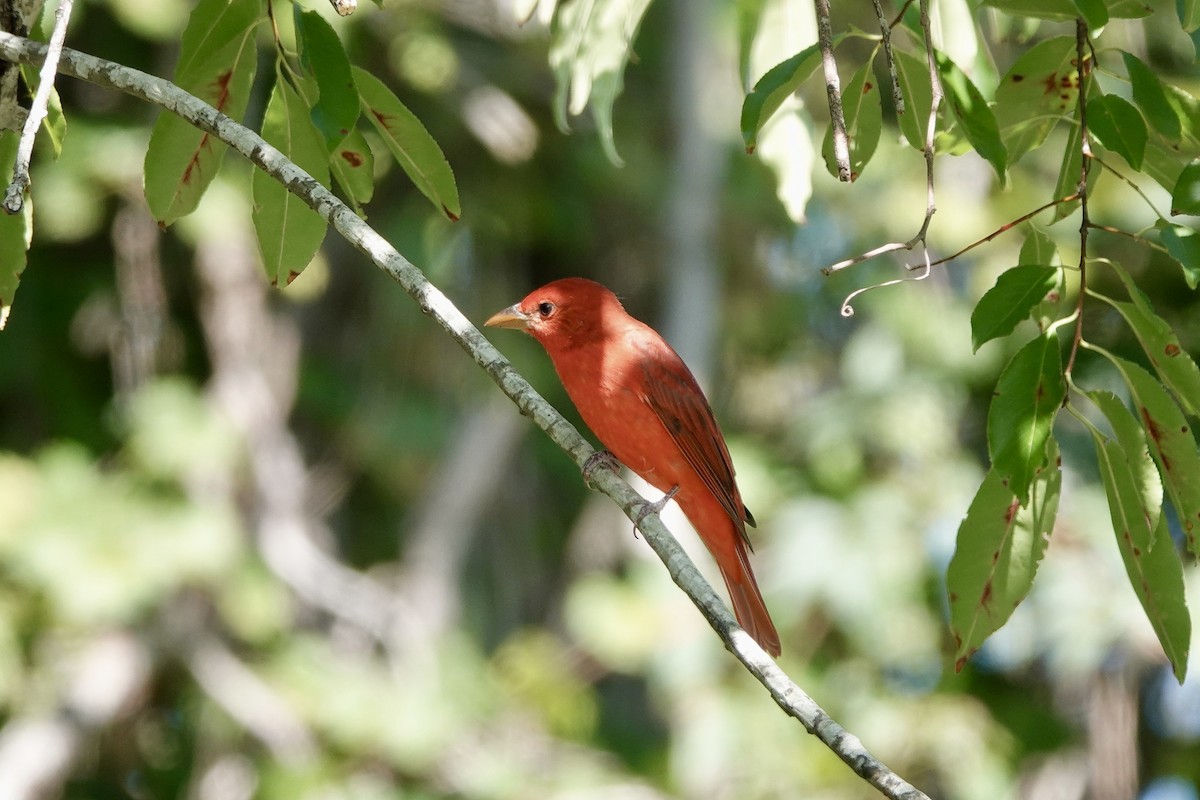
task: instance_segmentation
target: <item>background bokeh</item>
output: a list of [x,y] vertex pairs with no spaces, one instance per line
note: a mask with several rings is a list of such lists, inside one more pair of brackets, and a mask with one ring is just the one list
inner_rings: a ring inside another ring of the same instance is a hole
[[[249,166],[231,155],[197,213],[160,232],[141,199],[142,160],[155,111],[132,99],[62,78],[69,133],[61,158],[39,150],[34,164],[35,243],[0,350],[0,796],[91,798],[616,798],[852,798],[877,796],[775,704],[726,651],[612,502],[586,491],[576,469],[384,274],[332,234],[316,262],[286,290],[265,286],[250,229]],[[1186,800],[1200,796],[1200,679],[1177,685],[1124,575],[1086,433],[1060,414],[1065,476],[1060,518],[1031,596],[960,674],[953,670],[942,579],[959,523],[986,469],[985,415],[997,374],[1022,337],[970,349],[972,304],[1016,258],[1022,233],[1008,234],[916,282],[870,292],[839,313],[849,291],[903,273],[900,259],[881,259],[823,278],[820,267],[917,231],[925,203],[924,161],[887,126],[876,159],[853,186],[838,185],[818,164],[804,223],[796,225],[776,195],[778,173],[742,149],[735,8],[712,0],[657,0],[646,15],[614,117],[620,169],[607,160],[589,115],[573,118],[570,136],[554,126],[546,24],[539,14],[520,26],[507,2],[404,0],[333,21],[356,63],[385,78],[442,145],[458,179],[464,218],[450,224],[394,169],[381,177],[368,220],[477,322],[549,279],[579,274],[603,281],[671,339],[701,378],[727,434],[743,492],[758,521],[753,564],[785,643],[781,665],[874,753],[933,797]],[[1051,198],[1065,134],[1060,131],[1001,188],[975,156],[941,157],[931,250],[945,256]],[[91,0],[77,4],[70,46],[166,76],[190,5],[181,0]],[[1126,263],[1193,353],[1200,352],[1200,314],[1180,275],[1129,240],[1095,234],[1098,252]],[[1151,21],[1114,24],[1175,82],[1196,82],[1188,37]],[[545,356],[532,339],[500,330],[491,338],[561,411],[578,421]],[[1134,230],[1150,219],[1129,188],[1110,180],[1097,186],[1092,217]],[[1131,358],[1138,352],[1117,317],[1099,307],[1088,314],[1089,338]],[[1004,65],[1025,45],[994,21],[988,57]],[[265,39],[250,124],[261,118],[273,52]],[[718,575],[678,514],[666,519],[710,577]],[[1068,255],[1078,243],[1076,216],[1049,229]],[[1081,353],[1075,377],[1104,386],[1105,366]],[[802,92],[821,130],[821,90]],[[841,23],[874,24],[868,5]],[[1187,568],[1194,610],[1200,578]]]

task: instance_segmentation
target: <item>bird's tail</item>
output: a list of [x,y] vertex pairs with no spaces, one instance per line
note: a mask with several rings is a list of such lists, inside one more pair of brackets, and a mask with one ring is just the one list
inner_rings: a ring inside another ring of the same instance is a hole
[[731,564],[721,570],[732,603],[735,616],[739,624],[761,647],[774,657],[778,657],[782,651],[778,633],[772,621],[749,564],[747,551],[743,542],[739,538],[735,543],[737,558],[736,566]]

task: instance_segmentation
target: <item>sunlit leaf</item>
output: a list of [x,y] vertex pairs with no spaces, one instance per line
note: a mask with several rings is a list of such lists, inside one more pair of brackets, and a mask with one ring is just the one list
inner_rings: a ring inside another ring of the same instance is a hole
[[1148,132],[1143,117],[1133,105],[1120,96],[1111,94],[1100,97],[1088,104],[1088,124],[1090,133],[1094,135],[1104,147],[1120,155],[1136,170],[1140,170],[1148,138]]
[[980,156],[992,164],[1002,184],[1006,181],[1006,170],[1010,161],[998,127],[998,120],[981,93],[965,73],[946,56],[939,52],[937,58],[939,72],[948,104],[963,131]]
[[[882,129],[882,112],[879,89],[875,83],[872,69],[868,62],[843,86],[842,101],[846,130],[849,141],[849,151],[852,182],[859,177],[876,150]],[[826,131],[822,152],[827,169],[835,178],[839,175],[833,145],[832,125]]]
[[903,114],[898,115],[898,123],[906,139],[912,147],[921,152],[925,149],[930,111],[932,104],[932,88],[930,84],[930,73],[925,59],[903,50],[897,50],[895,54],[897,74],[905,104],[905,110]]
[[[192,13],[182,38],[180,57],[174,83],[235,120],[240,120],[248,102],[257,58],[253,32],[264,16],[262,0],[202,0]],[[193,211],[218,171],[227,147],[210,134],[200,130],[173,113],[162,112],[155,123],[146,152],[144,174],[146,199],[152,214],[164,226]]]
[[778,109],[815,70],[820,63],[819,46],[815,44],[773,67],[759,79],[751,92],[746,95],[741,112],[741,131],[748,154],[754,152],[761,129]]
[[1182,684],[1186,675],[1188,655],[1191,641],[1191,619],[1187,608],[1182,563],[1175,549],[1165,518],[1161,516],[1154,532],[1155,544],[1151,550],[1140,550],[1118,535],[1118,544],[1130,582],[1173,669],[1175,677]]
[[1160,219],[1156,224],[1162,244],[1166,247],[1171,257],[1180,267],[1189,288],[1195,290],[1200,283],[1200,234],[1192,228],[1171,223]]
[[1176,5],[1177,12],[1181,25],[1185,31],[1190,33],[1200,28],[1200,0],[1177,0]]
[[1032,483],[1029,501],[1023,508],[995,469],[989,471],[972,502],[958,531],[955,553],[948,567],[946,577],[952,629],[955,640],[955,669],[960,670],[991,633],[1003,625],[1030,589],[1055,522],[1061,486],[1061,472],[1056,443],[1051,439],[1039,460],[1042,464]]
[[440,147],[418,119],[379,79],[362,69],[355,67],[353,73],[359,92],[364,112],[378,132],[401,167],[421,192],[450,220],[457,220],[461,214],[459,195],[453,172]]
[[614,164],[623,164],[616,151],[612,125],[612,108],[623,89],[623,74],[630,57],[633,41],[650,0],[589,0],[589,2],[571,2],[560,6],[555,14],[549,59],[556,81],[554,112],[560,130],[568,130],[568,114],[578,115],[590,104],[607,155]]
[[1029,317],[1032,309],[1056,286],[1058,279],[1058,270],[1048,266],[1026,265],[1011,268],[1002,273],[993,287],[986,292],[976,306],[971,315],[972,341],[975,350],[988,341],[1010,334],[1019,322]]
[[[52,147],[56,159],[61,153],[62,146],[65,138],[67,125],[57,88],[52,87],[49,95],[45,118],[43,119],[42,126]],[[39,71],[32,65],[21,64],[20,68],[21,74],[27,85],[35,92],[38,85]]]
[[1109,261],[1112,267],[1126,287],[1132,302],[1128,303],[1108,300],[1122,315],[1133,330],[1150,362],[1166,386],[1173,392],[1185,411],[1194,415],[1200,411],[1200,370],[1192,358],[1182,347],[1179,339],[1169,324],[1155,313],[1149,299],[1134,282],[1127,270],[1117,262]]
[[1004,479],[1009,489],[1023,505],[1028,501],[1030,486],[1037,472],[1044,464],[1047,440],[1066,391],[1062,371],[1059,343],[1053,332],[1036,337],[1018,351],[1000,375],[989,410],[987,426],[988,447],[993,470]]
[[354,128],[360,113],[358,93],[351,71],[351,65],[340,40],[330,24],[316,11],[302,11],[300,5],[294,5],[295,26],[302,66],[315,80],[319,94],[311,110],[312,121],[322,134],[328,151],[332,153],[334,149]]
[[370,202],[374,188],[374,158],[366,139],[360,131],[353,129],[334,150],[330,155],[330,168],[340,187],[356,207]]
[[[253,210],[252,216],[267,276],[273,285],[287,285],[301,273],[319,249],[326,232],[326,221],[299,198],[262,170],[255,170],[252,179]],[[281,76],[276,83],[266,110],[262,132],[263,138],[323,185],[329,183],[328,156],[319,133],[312,125],[308,106]]]
[[[25,268],[32,234],[32,196],[26,193],[22,212],[13,216],[0,211],[0,330],[4,329],[9,317],[16,292]],[[15,160],[20,136],[17,131],[0,131],[0,169],[7,170]]]
[[1107,496],[1117,538],[1126,538],[1130,546],[1138,550],[1149,550],[1155,545],[1154,534],[1162,512],[1163,487],[1149,448],[1144,431],[1122,401],[1110,392],[1098,390],[1086,393],[1108,420],[1116,438],[1108,439],[1093,428],[1089,428],[1096,446],[1098,462]]
[[1078,97],[1079,79],[1078,70],[1074,63],[1076,56],[1074,36],[1063,36],[1044,40],[1026,51],[1001,79],[995,94],[995,117],[1008,154],[1008,164],[1014,164],[1028,152],[1042,144],[1055,125],[1074,111]]
[[1146,117],[1153,129],[1171,141],[1177,141],[1182,134],[1180,120],[1169,100],[1163,84],[1154,72],[1142,61],[1130,53],[1122,51],[1122,55],[1132,87],[1132,93],[1134,102]]
[[1190,550],[1200,556],[1200,456],[1191,430],[1182,412],[1161,384],[1142,367],[1112,355],[1112,359],[1131,390],[1135,412],[1146,434],[1151,454],[1158,465],[1165,489],[1179,518]]

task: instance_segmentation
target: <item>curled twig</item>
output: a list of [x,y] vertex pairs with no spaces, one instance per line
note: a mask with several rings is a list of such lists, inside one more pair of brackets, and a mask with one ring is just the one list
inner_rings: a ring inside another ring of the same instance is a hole
[[872,290],[907,282],[921,281],[929,277],[932,265],[930,261],[927,248],[924,252],[924,269],[922,273],[916,276],[902,277],[863,287],[852,292],[845,298],[839,312],[845,317],[853,316],[855,312],[850,302],[856,297]]

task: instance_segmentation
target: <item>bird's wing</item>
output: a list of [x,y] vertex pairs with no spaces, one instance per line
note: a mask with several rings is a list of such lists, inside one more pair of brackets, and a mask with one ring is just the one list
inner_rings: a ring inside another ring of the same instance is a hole
[[642,361],[645,399],[705,486],[720,503],[738,530],[746,537],[744,522],[753,524],[753,518],[742,503],[734,478],[734,471],[727,448],[710,407],[698,385],[677,354],[670,350],[668,359],[657,353]]

